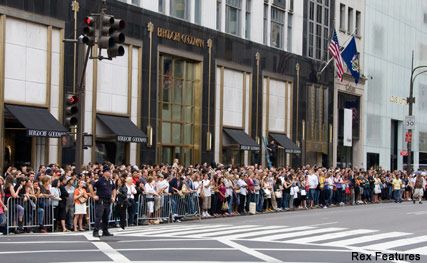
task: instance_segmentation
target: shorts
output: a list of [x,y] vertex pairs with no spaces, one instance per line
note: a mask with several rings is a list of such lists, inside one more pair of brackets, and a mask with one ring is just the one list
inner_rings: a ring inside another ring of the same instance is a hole
[[315,198],[316,189],[312,188],[314,189],[310,188],[308,192],[308,200],[314,200]]
[[211,208],[211,196],[205,196],[203,200],[203,209],[206,210],[207,210]]
[[162,197],[155,197],[155,209],[156,211],[160,209],[161,205],[161,201]]
[[414,191],[413,197],[415,198],[422,197],[424,195],[424,191],[423,188],[416,188]]

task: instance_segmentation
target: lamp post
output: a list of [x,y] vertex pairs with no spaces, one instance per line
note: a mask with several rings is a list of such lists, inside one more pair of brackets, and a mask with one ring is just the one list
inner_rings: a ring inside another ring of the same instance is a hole
[[[413,116],[413,104],[415,103],[415,99],[413,95],[413,85],[416,78],[419,75],[427,72],[427,70],[425,70],[421,71],[414,75],[415,71],[422,68],[427,68],[427,65],[418,66],[414,68],[414,51],[412,51],[412,63],[411,67],[410,88],[410,93],[408,99],[407,97],[407,102],[409,106],[409,117]],[[408,153],[407,160],[407,169],[408,173],[410,173],[412,169],[412,152],[411,154],[412,139],[407,141],[407,149]],[[412,129],[408,129],[408,133],[412,134]]]

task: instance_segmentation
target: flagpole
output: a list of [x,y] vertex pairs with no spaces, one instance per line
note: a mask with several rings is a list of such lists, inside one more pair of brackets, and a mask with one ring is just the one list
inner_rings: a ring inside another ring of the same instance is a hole
[[[331,57],[325,65],[317,74],[318,76],[326,69],[329,64],[333,59],[333,57]],[[356,27],[353,32],[344,43],[342,46],[345,46],[354,35],[357,29]],[[341,51],[340,49],[340,55],[341,55],[345,48],[344,47]]]

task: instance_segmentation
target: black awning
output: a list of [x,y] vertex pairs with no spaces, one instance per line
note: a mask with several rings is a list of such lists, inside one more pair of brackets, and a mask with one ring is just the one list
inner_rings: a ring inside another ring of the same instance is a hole
[[147,138],[144,132],[141,130],[127,117],[114,116],[101,114],[97,114],[97,118],[111,130],[117,137],[117,141],[124,142],[145,143]]
[[254,139],[252,138],[242,130],[238,129],[224,128],[224,132],[233,140],[238,144],[240,145],[240,149],[243,150],[259,151],[260,150],[260,146],[256,143]]
[[21,106],[15,105],[5,104],[5,107],[9,112],[12,115],[27,129],[27,135],[31,137],[47,137],[58,138],[68,133],[68,131],[49,111],[45,108],[41,108],[26,106]]
[[284,148],[286,153],[294,153],[299,154],[301,153],[301,149],[292,141],[285,135],[284,134],[274,133],[270,133],[270,135],[278,144]]

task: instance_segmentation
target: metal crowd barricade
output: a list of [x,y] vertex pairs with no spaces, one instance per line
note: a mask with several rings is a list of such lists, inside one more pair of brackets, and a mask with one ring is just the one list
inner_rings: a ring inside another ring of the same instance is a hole
[[53,233],[54,227],[54,215],[53,208],[50,198],[33,198],[35,197],[25,198],[24,197],[16,198],[11,197],[7,199],[7,206],[8,210],[6,214],[6,234],[9,234],[11,229],[16,229],[20,228],[24,229],[42,227],[51,227]]
[[193,192],[194,193],[180,194],[175,194],[171,196],[171,207],[172,217],[173,219],[178,218],[186,219],[197,218],[201,219],[200,207],[199,202],[199,197],[197,193]]
[[158,196],[143,194],[139,196],[137,204],[138,204],[137,213],[137,225],[144,224],[144,221],[157,221],[158,223],[165,222],[169,222],[170,218],[170,195],[166,194]]

